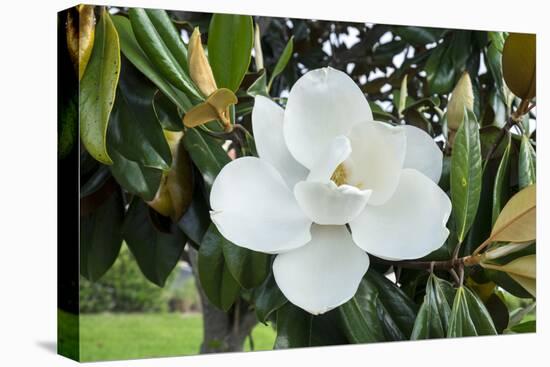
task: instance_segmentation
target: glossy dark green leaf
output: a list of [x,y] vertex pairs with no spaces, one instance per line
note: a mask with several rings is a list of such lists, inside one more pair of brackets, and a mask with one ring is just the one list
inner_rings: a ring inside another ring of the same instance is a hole
[[96,192],[104,185],[111,176],[111,173],[109,167],[101,164],[91,175],[84,180],[81,175],[81,179],[80,198],[83,198]]
[[485,302],[485,305],[490,315],[496,330],[499,335],[505,330],[509,323],[509,311],[506,305],[501,298],[497,293],[492,293],[489,297]]
[[123,62],[123,72],[119,83],[118,94],[110,119],[110,124],[107,137],[109,154],[113,157],[113,164],[111,170],[116,180],[129,192],[140,196],[146,200],[152,200],[156,193],[160,183],[162,171],[169,169],[172,161],[170,150],[163,133],[161,126],[158,122],[152,106],[152,100],[156,89],[129,62]]
[[258,288],[254,303],[257,317],[260,322],[266,323],[271,315],[280,308],[288,301],[279,288],[276,283],[273,275],[271,272],[262,285]]
[[208,35],[208,57],[218,88],[227,88],[233,91],[237,91],[249,67],[253,45],[253,22],[251,16],[224,14],[214,14],[211,20]]
[[338,309],[342,318],[343,328],[350,342],[359,343],[409,339],[414,325],[417,308],[413,301],[400,289],[388,279],[374,271],[370,270],[363,279],[356,294],[353,298]]
[[157,32],[160,38],[165,44],[167,48],[184,71],[188,73],[187,54],[187,49],[180,35],[166,11],[162,9],[145,9],[146,14]]
[[153,105],[154,111],[158,121],[163,128],[164,129],[172,131],[182,131],[184,127],[180,113],[176,105],[170,101],[171,100],[161,92],[157,91],[154,96],[153,101]]
[[259,77],[253,82],[247,90],[247,94],[253,97],[255,97],[258,95],[269,97],[266,81],[266,74],[265,70],[262,70]]
[[426,287],[426,295],[417,315],[411,337],[412,340],[439,338],[446,338],[454,295],[455,291],[450,283],[444,280],[438,278],[432,274],[428,279]]
[[443,30],[441,29],[423,27],[407,26],[395,26],[392,31],[401,38],[414,46],[424,46],[431,43],[437,42],[441,36]]
[[536,320],[531,320],[519,324],[514,326],[508,330],[514,333],[532,333],[536,332]]
[[460,30],[453,30],[450,38],[445,42],[438,45],[430,55],[425,66],[430,94],[445,94],[451,92],[454,87],[456,78],[465,70],[467,60],[471,52],[471,32]]
[[281,74],[288,63],[293,54],[293,44],[294,38],[292,35],[289,40],[279,58],[270,77],[267,89],[270,90],[273,82],[276,77]]
[[463,286],[457,289],[449,321],[447,337],[456,337],[486,335],[496,335],[497,333],[490,315],[478,296],[467,288]]
[[488,32],[489,34],[490,43],[487,47],[486,56],[488,68],[491,74],[496,85],[497,93],[503,102],[505,102],[506,98],[504,90],[504,81],[502,73],[502,50],[504,42],[504,39],[501,32]]
[[89,214],[80,218],[80,274],[89,280],[96,281],[113,265],[119,253],[122,242],[122,227],[124,216],[124,210],[122,194],[120,190],[116,190],[95,210]]
[[427,74],[427,78],[430,94],[442,94],[450,92],[454,86],[455,73],[450,56],[449,46],[445,43],[444,43],[437,46],[428,59],[425,66],[425,70]]
[[503,207],[507,200],[508,196],[509,179],[510,163],[510,153],[512,144],[510,135],[508,132],[507,139],[507,143],[506,148],[499,164],[497,172],[495,179],[493,192],[492,217],[492,223],[494,224]]
[[520,190],[536,182],[536,154],[527,136],[523,135],[521,139],[521,143],[519,153],[518,181]]
[[181,258],[186,242],[186,236],[173,224],[167,226],[167,232],[161,232],[154,225],[150,216],[150,209],[148,205],[139,198],[134,198],[127,212],[123,226],[123,236],[125,241],[136,260],[141,271],[149,281],[161,287],[163,287],[168,276]]
[[199,128],[193,128],[191,129],[187,129],[183,139],[184,145],[186,149],[189,153],[193,162],[199,170],[204,180],[206,190],[209,195],[209,193],[214,180],[223,167],[231,160],[221,145],[219,141],[212,138],[201,132]]
[[107,151],[107,129],[111,112],[113,107],[120,70],[120,48],[118,34],[107,11],[103,10],[99,21],[96,27],[96,32],[93,50],[85,72],[80,84],[80,137],[88,152],[97,160],[105,164],[112,164],[112,160]]
[[156,89],[131,63],[124,59],[121,71],[117,94],[117,101],[111,115],[111,120],[118,120],[117,129],[113,129],[109,133],[117,136],[110,136],[116,141],[125,141],[117,147],[118,152],[129,159],[139,163],[146,167],[168,170],[172,163],[172,159],[169,146],[154,112],[153,101]]
[[288,302],[283,306],[277,310],[277,336],[275,342],[274,349],[298,348],[302,347],[336,345],[348,344],[348,340],[341,330],[339,317],[336,311],[331,311],[325,314],[318,316],[314,316]]
[[224,240],[214,224],[210,224],[209,228],[204,236],[199,248],[198,265],[199,278],[204,291],[211,303],[225,311],[229,310],[239,295],[240,287],[227,268],[223,254],[223,244]]
[[197,244],[201,243],[203,238],[211,223],[208,205],[201,189],[198,185],[195,185],[193,198],[187,210],[181,218],[178,223],[179,228],[185,233],[190,240]]
[[163,76],[158,69],[149,59],[137,41],[128,18],[116,14],[112,19],[119,35],[121,51],[128,60],[150,80],[174,103],[183,111],[191,109],[193,105],[187,96],[183,92],[179,90],[167,80]]
[[481,159],[479,129],[477,121],[473,112],[465,110],[464,119],[455,137],[455,141],[452,154],[451,167],[451,197],[453,204],[453,210],[455,217],[456,228],[458,240],[462,242],[471,226],[476,215],[480,198],[482,178]]
[[[203,96],[197,90],[194,84],[180,63],[177,58],[182,51],[174,45],[174,38],[168,33],[166,33],[166,28],[162,28],[163,33],[157,29],[151,18],[151,14],[140,8],[130,8],[128,12],[132,30],[139,45],[150,61],[156,68],[163,77],[186,94],[192,101],[197,102],[203,100]],[[178,52],[175,56],[172,52],[171,46]]]
[[248,289],[261,285],[266,278],[269,272],[270,256],[264,253],[254,251],[238,246],[223,238],[223,252],[226,263],[226,265],[233,276],[242,287]]

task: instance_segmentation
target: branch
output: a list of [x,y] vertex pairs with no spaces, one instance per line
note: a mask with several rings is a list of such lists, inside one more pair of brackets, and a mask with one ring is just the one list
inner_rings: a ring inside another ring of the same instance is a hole
[[371,255],[372,261],[381,264],[383,264],[410,269],[422,269],[429,270],[431,269],[448,270],[454,269],[455,267],[466,266],[473,266],[478,265],[482,257],[477,255],[472,255],[448,260],[440,261],[418,261],[414,260],[394,261],[382,259]]

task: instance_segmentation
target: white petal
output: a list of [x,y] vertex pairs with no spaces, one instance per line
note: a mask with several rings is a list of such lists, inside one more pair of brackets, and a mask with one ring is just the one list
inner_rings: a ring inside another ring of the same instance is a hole
[[307,169],[296,161],[290,153],[286,145],[283,134],[283,123],[284,111],[281,107],[271,100],[262,96],[256,96],[252,113],[252,124],[254,136],[259,157],[273,165],[283,177],[292,190],[295,183],[304,179],[307,175]]
[[266,253],[278,253],[302,246],[311,239],[310,231],[311,221],[303,214],[292,193],[278,172],[268,163],[254,157],[242,157],[227,164],[218,175],[212,187],[210,198],[210,202],[212,209],[211,218],[220,232],[225,238],[239,246]]
[[357,290],[360,282],[369,267],[369,256],[352,242],[350,235],[345,226],[324,226],[312,225],[312,241],[300,248],[277,256],[273,264],[273,272],[277,284],[287,299],[295,305],[315,315],[324,313],[343,304],[353,297]]
[[344,163],[347,175],[347,183],[362,189],[369,189],[373,191],[369,201],[369,205],[380,205],[386,202],[393,194],[397,186],[405,157],[406,147],[406,138],[404,129],[375,121],[366,123],[356,124],[348,136],[352,147],[352,153]]
[[368,206],[350,225],[355,243],[370,254],[389,259],[414,259],[422,257],[441,247],[449,234],[446,224],[451,212],[451,202],[445,193],[432,181],[421,173],[413,169],[404,169],[400,177],[399,185],[391,199],[381,206]]
[[432,138],[423,130],[411,125],[404,125],[403,127],[405,131],[407,142],[406,147],[407,145],[405,160],[403,167],[416,169],[431,179],[436,183],[438,183],[442,172],[443,154],[441,150]]
[[314,223],[325,225],[343,225],[348,223],[359,215],[364,209],[371,194],[371,190],[360,190],[355,187],[347,185],[336,186],[333,181],[323,182],[319,182],[301,181],[294,188],[295,197],[303,211]]
[[318,157],[332,141],[336,137],[340,135],[348,135],[350,130],[356,123],[372,120],[372,113],[362,91],[346,73],[330,68],[324,68],[311,71],[302,76],[293,86],[289,95],[284,118],[284,135],[288,148],[297,161],[308,168],[312,168]]
[[321,182],[326,182],[330,180],[332,175],[338,166],[348,158],[351,152],[351,147],[349,139],[344,136],[337,136],[329,145],[325,151],[321,153],[316,162],[311,169],[307,179],[308,181]]

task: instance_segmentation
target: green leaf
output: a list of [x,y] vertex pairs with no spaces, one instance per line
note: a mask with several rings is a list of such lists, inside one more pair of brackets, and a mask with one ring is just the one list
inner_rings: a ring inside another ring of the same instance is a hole
[[249,289],[261,285],[266,278],[269,272],[270,256],[264,253],[254,251],[238,246],[223,238],[223,252],[227,267],[235,279],[240,284],[242,288]]
[[428,59],[425,65],[425,70],[427,74],[427,78],[430,94],[441,94],[448,93],[452,90],[454,85],[455,73],[450,56],[449,46],[445,43],[444,43],[437,46]]
[[259,321],[265,324],[271,315],[288,302],[276,283],[272,273],[267,277],[261,287],[258,288],[258,293],[254,300],[256,315]]
[[508,198],[509,179],[510,161],[510,152],[512,144],[511,140],[511,136],[508,132],[507,137],[507,144],[499,165],[498,168],[495,179],[493,192],[492,219],[492,224],[494,225],[504,205]]
[[80,216],[80,274],[91,281],[96,281],[101,278],[114,263],[120,250],[122,242],[122,225],[124,217],[124,208],[122,193],[117,189],[97,208],[92,212],[85,216]]
[[145,200],[153,200],[159,186],[163,170],[168,170],[172,162],[170,150],[163,133],[161,125],[157,121],[152,104],[152,100],[156,89],[142,75],[137,69],[123,59],[122,72],[118,88],[118,95],[111,115],[107,138],[108,142],[108,150],[113,160],[111,171],[118,182],[129,192],[140,196]]
[[460,30],[453,30],[451,35],[446,42],[438,45],[430,55],[426,63],[425,68],[430,94],[445,94],[451,92],[454,86],[456,77],[460,75],[465,69],[467,60],[471,52],[471,32]]
[[518,170],[519,182],[519,188],[520,190],[536,182],[536,154],[527,136],[523,135],[521,139],[521,142],[519,154],[519,166]]
[[203,194],[203,187],[196,182],[193,190],[194,194],[191,202],[187,210],[177,223],[179,227],[187,236],[190,240],[197,244],[201,243],[203,238],[211,223],[208,204]]
[[456,292],[449,322],[447,337],[456,337],[486,335],[496,335],[497,333],[490,315],[485,307],[477,295],[462,285]]
[[498,334],[502,334],[502,333],[509,323],[509,313],[508,309],[506,305],[501,298],[497,293],[492,293],[489,297],[485,302],[485,305],[490,315],[496,330]]
[[[128,12],[131,25],[136,39],[139,45],[150,61],[156,68],[163,77],[176,87],[187,94],[188,97],[195,102],[201,102],[204,98],[197,90],[194,84],[180,63],[177,58],[181,52],[178,47],[174,45],[173,37],[169,34],[163,26],[162,30],[157,29],[151,18],[151,14],[140,8],[131,8]],[[176,50],[177,54],[172,53],[171,47]]]
[[411,337],[412,340],[439,338],[446,338],[453,300],[455,291],[450,283],[431,274],[426,285],[426,295],[417,315]]
[[515,333],[532,333],[536,332],[536,320],[531,320],[519,324],[514,326],[509,329],[510,332]]
[[199,249],[198,262],[198,266],[199,278],[204,291],[211,303],[225,311],[229,310],[239,295],[240,287],[229,271],[225,263],[223,252],[223,244],[224,240],[214,224],[211,224],[203,238]]
[[109,118],[115,97],[120,70],[120,48],[118,34],[107,11],[103,10],[101,17],[96,27],[96,33],[94,45],[86,70],[80,84],[80,134],[83,144],[91,155],[97,160],[105,164],[112,164],[112,160],[107,151],[106,138]]
[[271,76],[268,84],[267,89],[270,90],[273,82],[276,77],[281,74],[292,56],[293,52],[293,44],[294,36],[291,36],[279,58],[275,66]]
[[504,87],[504,81],[502,73],[502,50],[504,43],[504,38],[501,32],[488,32],[491,43],[487,46],[486,56],[488,68],[491,74],[496,85],[498,95],[503,102],[506,103],[506,99]]
[[217,175],[225,165],[230,162],[230,158],[221,146],[218,141],[204,134],[197,128],[192,128],[186,130],[183,140],[185,148],[189,153],[193,162],[202,174],[207,192],[209,194],[211,187]]
[[458,241],[462,242],[471,226],[476,215],[480,198],[482,173],[481,164],[481,157],[478,124],[472,111],[465,111],[465,118],[456,135],[452,154],[451,167],[451,196],[455,218]]
[[341,330],[337,312],[333,311],[327,313],[319,316],[314,316],[288,302],[283,306],[277,310],[277,336],[275,342],[274,349],[279,349],[320,346],[348,344],[348,340]]
[[423,27],[405,26],[396,26],[393,28],[393,32],[404,40],[411,44],[415,46],[424,46],[431,43],[437,42],[441,36],[442,30],[440,29]]
[[416,305],[403,291],[386,278],[371,269],[363,279],[356,294],[353,298],[338,309],[342,320],[344,331],[351,342],[356,343],[374,342],[409,339],[412,331],[416,315]]
[[171,102],[169,98],[165,96],[161,91],[157,91],[153,98],[153,106],[156,117],[162,128],[167,130],[174,131],[182,131],[184,127],[180,113],[176,105]]
[[239,87],[249,66],[251,59],[251,51],[253,47],[253,22],[251,16],[223,14],[214,14],[211,20],[208,35],[208,57],[218,88],[227,88],[235,92]]
[[165,44],[167,48],[184,71],[184,72],[188,73],[188,66],[187,62],[188,58],[187,53],[187,49],[182,39],[169,16],[165,10],[161,9],[145,9],[146,14],[157,32],[160,38]]
[[269,98],[268,89],[267,90],[266,79],[266,74],[265,70],[262,70],[259,77],[253,82],[247,90],[247,94],[251,96],[252,97],[256,97],[257,95],[261,95]]
[[163,287],[168,276],[177,264],[181,257],[184,247],[186,243],[186,239],[182,232],[178,230],[176,226],[172,224],[166,226],[166,232],[159,231],[152,222],[150,215],[150,207],[138,198],[134,198],[127,212],[123,226],[123,237],[136,260],[141,271],[149,281],[161,287]]
[[193,107],[192,103],[186,95],[175,87],[167,80],[163,76],[158,69],[149,59],[138,43],[129,20],[123,16],[115,15],[112,19],[115,26],[118,32],[121,50],[125,57],[139,70],[157,86],[164,94],[183,111],[187,111]]

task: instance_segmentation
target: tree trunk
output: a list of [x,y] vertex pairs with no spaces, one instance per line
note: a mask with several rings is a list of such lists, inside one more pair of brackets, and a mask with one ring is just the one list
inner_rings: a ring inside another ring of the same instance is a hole
[[202,308],[203,326],[204,335],[200,350],[201,354],[211,353],[243,351],[244,343],[247,336],[250,335],[252,329],[257,322],[254,312],[247,310],[243,310],[241,306],[242,302],[239,298],[236,302],[232,309],[226,313],[210,303],[201,286],[198,271],[198,252],[190,246],[188,246],[188,255],[201,301]]

